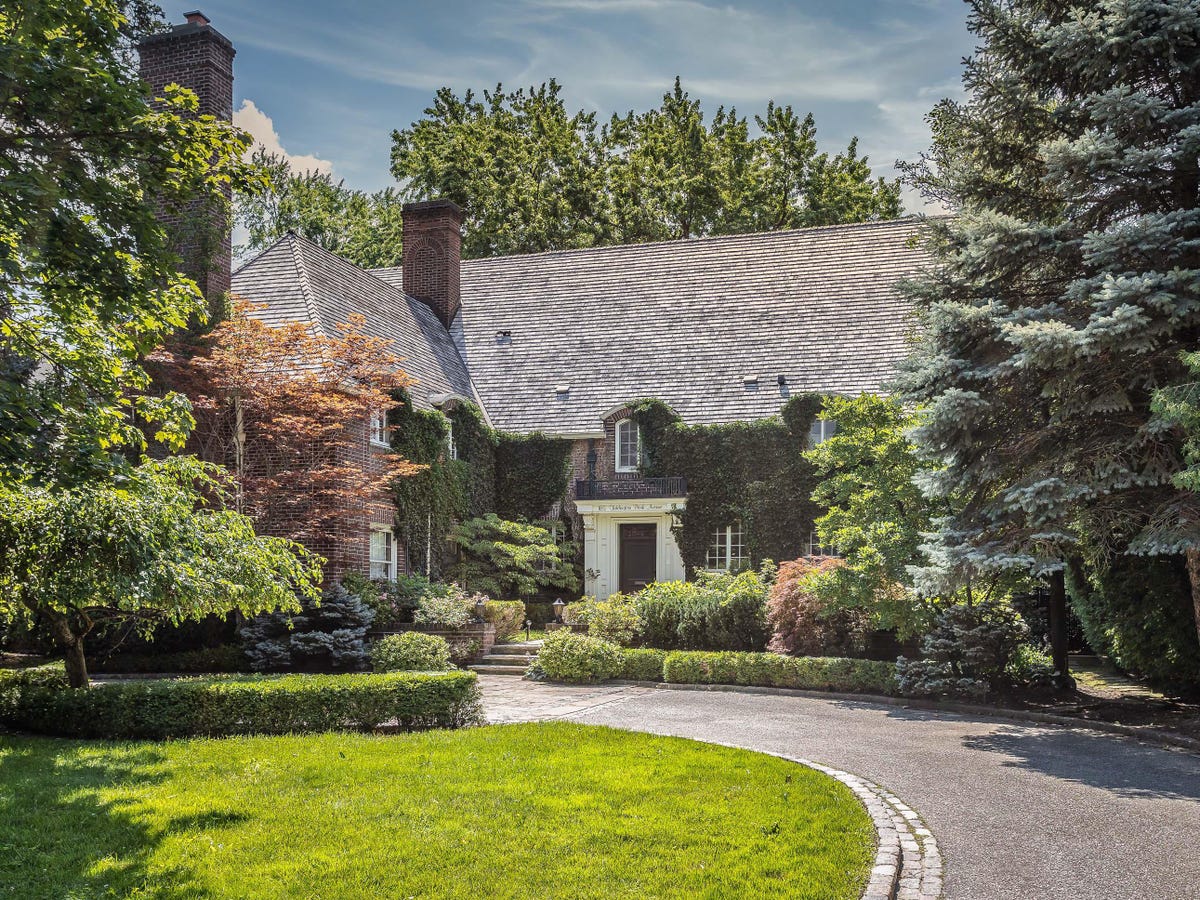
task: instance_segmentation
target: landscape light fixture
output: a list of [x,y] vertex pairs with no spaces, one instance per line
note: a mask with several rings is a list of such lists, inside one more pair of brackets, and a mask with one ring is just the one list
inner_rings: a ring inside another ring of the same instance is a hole
[[562,613],[563,609],[566,605],[561,598],[558,598],[551,604],[554,612],[555,622],[559,624],[563,624]]

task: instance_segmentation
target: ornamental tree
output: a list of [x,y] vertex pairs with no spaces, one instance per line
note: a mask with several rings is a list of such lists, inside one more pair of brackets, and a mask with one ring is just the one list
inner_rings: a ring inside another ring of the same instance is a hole
[[493,513],[463,522],[452,531],[450,538],[459,548],[459,561],[451,570],[455,581],[467,590],[485,594],[496,599],[530,598],[545,588],[574,592],[578,587],[578,579],[573,568],[574,544],[558,544],[550,531],[538,525],[502,520]]
[[1186,377],[1178,353],[1194,345],[1200,323],[1200,11],[1187,0],[1108,0],[1050,3],[1039,0],[971,0],[970,28],[979,36],[980,50],[965,63],[966,101],[944,101],[929,115],[935,146],[906,175],[928,198],[948,204],[958,215],[931,221],[926,233],[936,260],[929,273],[906,287],[920,316],[919,345],[900,382],[904,397],[928,407],[915,439],[928,464],[924,482],[934,498],[962,497],[963,503],[942,526],[939,555],[948,572],[1017,569],[1051,578],[1053,644],[1060,673],[1066,666],[1063,569],[1085,530],[1105,544],[1105,551],[1200,552],[1200,533],[1172,481],[1180,466],[1179,440],[1153,418],[1151,403],[1156,391]]
[[41,479],[75,482],[125,466],[121,448],[142,448],[145,433],[135,422],[153,422],[159,437],[179,447],[191,419],[178,397],[149,395],[140,359],[171,332],[207,310],[195,283],[178,273],[178,260],[148,197],[159,199],[169,209],[202,199],[224,210],[228,186],[246,188],[254,182],[253,167],[242,161],[248,138],[229,123],[194,114],[198,103],[193,92],[170,87],[152,108],[136,67],[131,35],[157,26],[158,8],[142,0],[27,0],[0,8],[0,320],[0,476],[32,471]]
[[145,461],[119,480],[98,480],[70,487],[49,487],[0,479],[0,618],[43,619],[63,653],[71,686],[86,687],[88,682],[83,642],[96,626],[112,622],[132,623],[147,635],[157,625],[237,612],[247,616],[277,609],[299,610],[298,598],[316,598],[321,577],[320,560],[289,540],[256,534],[250,519],[228,507],[231,497],[223,471],[189,457],[174,457],[159,461]]
[[188,354],[163,352],[156,357],[167,379],[190,397],[197,421],[188,446],[204,459],[227,466],[233,479],[235,508],[247,514],[261,531],[309,545],[321,539],[337,523],[361,514],[364,502],[390,503],[389,488],[395,479],[416,473],[420,468],[394,452],[377,453],[374,466],[360,463],[370,421],[397,405],[392,395],[410,384],[388,342],[363,333],[364,318],[353,315],[336,336],[318,335],[301,322],[272,328],[252,316],[252,307],[241,305]]

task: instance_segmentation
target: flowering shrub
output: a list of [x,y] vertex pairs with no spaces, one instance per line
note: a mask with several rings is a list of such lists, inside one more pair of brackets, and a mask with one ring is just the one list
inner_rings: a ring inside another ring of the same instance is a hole
[[804,656],[840,656],[861,652],[869,626],[869,613],[866,609],[830,607],[810,588],[810,576],[820,575],[845,564],[843,560],[831,557],[799,558],[781,566],[767,603],[767,617],[773,632],[769,647],[771,651]]

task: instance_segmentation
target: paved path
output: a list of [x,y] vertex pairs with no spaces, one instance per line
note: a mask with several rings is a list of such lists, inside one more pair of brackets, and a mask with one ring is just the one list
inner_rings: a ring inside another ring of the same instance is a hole
[[488,716],[495,722],[558,718],[721,742],[803,757],[861,775],[888,788],[923,816],[939,842],[945,861],[947,898],[961,900],[1198,900],[1200,889],[1200,757],[1139,744],[1127,738],[1090,731],[1015,724],[1001,720],[829,700],[727,692],[700,692],[612,686],[572,688],[495,677],[482,679]]

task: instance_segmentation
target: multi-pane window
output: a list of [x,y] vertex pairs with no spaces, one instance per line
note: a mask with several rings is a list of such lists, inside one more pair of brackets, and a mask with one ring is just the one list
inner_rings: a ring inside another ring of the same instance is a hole
[[709,570],[739,571],[749,567],[750,561],[741,524],[736,523],[715,530],[707,552],[705,566]]
[[839,556],[835,547],[821,544],[819,536],[816,531],[810,533],[808,555],[816,557],[821,556],[830,557]]
[[370,420],[370,440],[372,444],[386,446],[388,445],[387,426],[387,414],[383,411],[372,413]]
[[396,578],[396,558],[394,538],[392,530],[389,526],[373,526],[370,535],[370,578],[390,581]]
[[641,454],[641,438],[640,431],[636,423],[629,419],[624,419],[617,423],[615,431],[616,455],[616,472],[634,472],[638,470]]
[[836,421],[831,419],[821,419],[819,418],[814,420],[810,428],[808,443],[809,447],[813,447],[829,439],[837,432],[838,428]]

